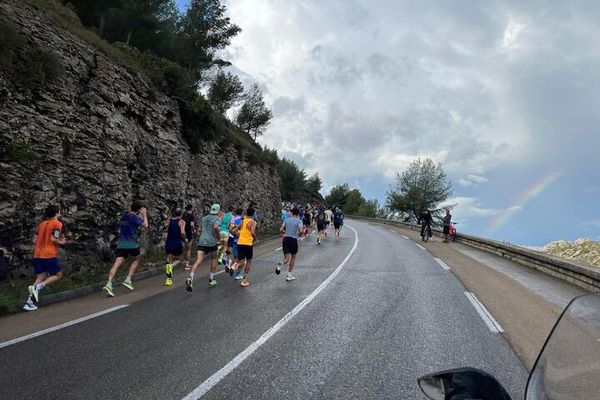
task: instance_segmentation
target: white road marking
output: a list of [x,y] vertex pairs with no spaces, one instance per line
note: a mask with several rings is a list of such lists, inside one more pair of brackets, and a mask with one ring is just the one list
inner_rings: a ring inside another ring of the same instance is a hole
[[445,262],[438,258],[435,258],[436,261],[440,266],[446,270],[450,270],[450,268]]
[[395,233],[396,233],[396,231],[392,229],[389,229],[390,232]]
[[405,236],[406,235],[401,235],[402,237],[408,240],[409,240],[409,237]]
[[425,250],[425,247],[424,247],[417,243],[415,243],[416,246],[423,250]]
[[278,247],[278,248],[274,250],[277,251],[278,251],[282,249],[282,247]]
[[2,348],[21,342],[52,332],[74,325],[78,324],[85,321],[110,313],[124,308],[129,306],[129,304],[126,304],[107,309],[99,312],[54,326],[37,332],[4,342],[0,343],[0,348]]
[[224,270],[220,270],[222,271],[215,272],[214,275],[216,275],[221,274],[227,272]]
[[496,333],[500,333],[504,332],[500,324],[495,320],[491,314],[487,309],[472,292],[464,292],[466,296],[490,330],[491,332]]
[[289,322],[298,313],[309,304],[310,304],[315,297],[327,287],[332,280],[339,274],[355,251],[359,241],[358,234],[355,229],[348,225],[346,226],[353,231],[355,235],[355,241],[353,246],[347,256],[331,274],[328,278],[319,285],[313,292],[275,324],[264,333],[253,343],[240,353],[234,358],[185,397],[184,400],[200,399],[202,397],[251,355],[262,345]]

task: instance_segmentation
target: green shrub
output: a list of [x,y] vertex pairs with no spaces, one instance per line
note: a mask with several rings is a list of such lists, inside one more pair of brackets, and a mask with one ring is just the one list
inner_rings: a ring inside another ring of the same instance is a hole
[[21,160],[31,161],[37,159],[38,155],[32,151],[32,150],[27,144],[23,143],[15,142],[11,142],[4,150],[3,148],[2,157],[3,159],[14,160],[16,161]]
[[25,41],[22,35],[20,35],[13,24],[3,19],[0,19],[0,68],[5,69],[11,67],[17,54],[17,50],[23,45]]
[[30,48],[25,52],[23,65],[18,70],[16,79],[19,84],[28,89],[33,90],[42,88],[57,82],[64,75],[64,67],[61,59],[57,54],[50,50],[43,50],[36,48]]

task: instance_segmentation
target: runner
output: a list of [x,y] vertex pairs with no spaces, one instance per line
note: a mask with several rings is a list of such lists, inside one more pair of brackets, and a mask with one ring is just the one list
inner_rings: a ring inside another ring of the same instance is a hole
[[251,218],[255,214],[255,210],[251,207],[249,207],[244,218],[239,225],[236,226],[235,230],[239,233],[238,244],[238,258],[240,262],[245,262],[244,271],[244,277],[241,282],[241,287],[246,287],[250,285],[248,278],[249,272],[250,274],[253,255],[253,244],[257,242],[256,231],[257,222]]
[[[330,210],[332,209],[327,208],[325,211],[326,221],[326,228],[328,228],[331,226],[334,218],[334,213]],[[325,230],[325,234],[327,234],[327,229]]]
[[233,263],[230,267],[230,275],[235,272],[234,276],[235,280],[239,280],[243,279],[243,274],[239,270],[239,266],[240,264],[238,254],[238,246],[239,230],[237,227],[242,223],[243,219],[243,209],[239,208],[235,210],[235,214],[230,225],[230,233],[232,237],[232,243]]
[[186,223],[182,218],[183,213],[181,208],[175,208],[172,212],[172,218],[166,221],[165,226],[168,230],[165,246],[167,256],[166,271],[166,277],[165,286],[171,286],[173,283],[173,268],[181,262],[180,257],[183,253],[184,247],[188,245],[188,240],[186,236]]
[[37,225],[34,240],[33,266],[36,277],[33,285],[28,286],[29,296],[23,308],[25,311],[33,311],[38,309],[39,295],[41,290],[63,278],[62,266],[58,256],[58,251],[59,245],[65,245],[65,240],[62,236],[63,223],[59,221],[60,213],[59,207],[55,205],[50,205],[45,209],[44,216],[44,221]]
[[218,254],[218,263],[224,265],[226,273],[229,273],[229,265],[226,257],[230,254],[228,245],[230,233],[229,230],[229,225],[231,221],[233,216],[233,212],[234,208],[230,206],[227,213],[223,215],[221,219],[220,230],[220,240]]
[[298,252],[298,237],[302,235],[303,225],[299,217],[299,210],[295,207],[292,211],[292,216],[285,220],[280,229],[280,230],[284,235],[282,246],[284,257],[277,265],[275,271],[278,276],[281,271],[281,267],[286,264],[288,264],[288,273],[286,281],[290,282],[296,279],[292,274],[295,264],[296,256]]
[[303,224],[304,234],[303,236],[307,236],[309,233],[309,229],[311,225],[311,215],[309,210],[307,208],[305,211],[303,221],[302,219]]
[[343,221],[344,217],[342,212],[340,208],[336,208],[336,211],[334,215],[334,226],[336,238],[340,236],[340,231],[343,224]]
[[326,228],[326,226],[325,213],[321,210],[319,210],[317,216],[317,245],[320,245],[322,240],[323,235]]
[[187,240],[184,247],[185,251],[185,260],[186,258],[185,266],[185,270],[191,270],[190,259],[191,261],[192,240],[196,233],[196,224],[195,217],[193,213],[193,206],[189,203],[185,208],[186,211],[183,215],[183,219],[185,223],[185,236]]
[[127,277],[122,284],[130,290],[134,289],[131,279],[139,265],[141,258],[139,239],[141,229],[147,229],[149,225],[147,217],[147,211],[141,201],[137,200],[132,203],[131,210],[123,215],[120,222],[120,233],[115,254],[116,258],[114,265],[110,270],[107,284],[102,288],[108,297],[114,297],[113,285],[113,281],[120,267],[128,257],[133,257],[134,259],[129,269]]
[[197,242],[198,246],[196,262],[193,265],[186,282],[186,289],[189,293],[193,291],[193,284],[194,274],[203,261],[205,255],[210,255],[210,263],[209,286],[214,287],[218,285],[218,281],[214,277],[217,265],[217,245],[220,233],[220,220],[218,216],[220,209],[220,204],[212,204],[209,215],[204,216],[201,222],[201,233]]

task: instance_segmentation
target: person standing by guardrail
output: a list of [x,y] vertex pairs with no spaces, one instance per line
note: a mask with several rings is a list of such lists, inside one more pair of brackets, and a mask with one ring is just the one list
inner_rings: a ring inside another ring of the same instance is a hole
[[449,243],[450,231],[450,225],[452,217],[449,210],[450,209],[446,209],[446,214],[443,218],[443,225],[444,243]]

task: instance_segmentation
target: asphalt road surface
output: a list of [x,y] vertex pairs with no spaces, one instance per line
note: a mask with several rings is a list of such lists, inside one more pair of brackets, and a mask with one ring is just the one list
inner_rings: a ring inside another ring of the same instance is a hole
[[[438,264],[430,253],[400,235],[364,222],[348,221],[339,240],[334,240],[331,230],[321,246],[317,246],[313,235],[301,242],[295,282],[285,282],[285,272],[278,276],[273,273],[281,252],[272,252],[255,260],[249,288],[243,288],[226,274],[219,275],[220,285],[210,289],[205,280],[196,279],[193,294],[180,287],[131,304],[126,308],[0,349],[0,399],[180,399],[203,392],[206,399],[424,399],[415,380],[423,374],[461,366],[482,368],[495,375],[516,399],[522,397],[526,379],[526,370],[501,335],[490,330],[465,294],[466,290],[453,275]],[[185,280],[181,272],[175,279]]]

